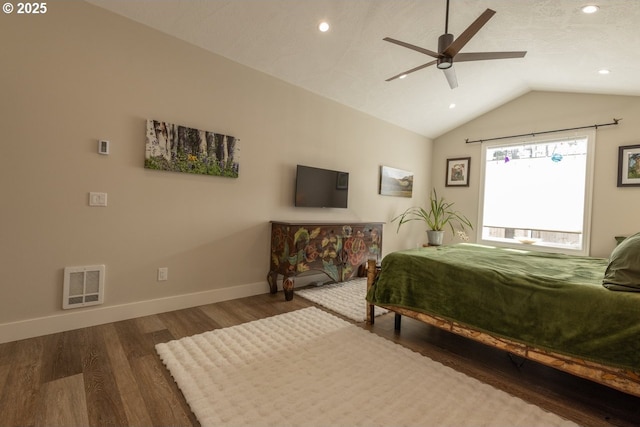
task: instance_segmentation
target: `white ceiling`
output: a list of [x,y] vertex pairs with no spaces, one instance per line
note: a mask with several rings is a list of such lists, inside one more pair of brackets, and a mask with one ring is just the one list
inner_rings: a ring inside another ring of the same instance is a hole
[[[526,58],[456,63],[455,68],[460,87],[451,90],[442,72],[433,66],[414,73],[404,79],[385,82],[387,78],[431,60],[429,56],[383,41],[386,36],[437,51],[437,37],[444,32],[446,0],[85,0],[94,4],[305,89],[430,138],[434,138],[494,108],[531,90],[640,95],[640,0],[450,0],[449,32],[456,37],[488,7],[497,12],[460,52],[527,50]],[[582,14],[580,7],[589,3],[600,4],[600,11],[592,15]],[[330,32],[320,33],[316,27],[325,19],[331,24]],[[600,68],[610,68],[611,74],[603,76],[597,73]],[[451,103],[458,105],[455,109],[448,109]]]

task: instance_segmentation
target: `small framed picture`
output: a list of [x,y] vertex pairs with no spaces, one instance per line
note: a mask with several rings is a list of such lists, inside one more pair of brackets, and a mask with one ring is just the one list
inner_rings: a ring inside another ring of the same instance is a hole
[[446,170],[446,179],[445,184],[447,187],[454,186],[469,186],[470,161],[471,157],[466,157],[464,158],[459,158],[447,159]]
[[632,145],[628,146],[619,146],[618,167],[618,175],[617,186],[619,187],[632,186],[640,186],[640,145]]
[[413,181],[414,177],[413,172],[407,171],[386,166],[380,166],[380,177],[379,194],[391,196],[412,198]]

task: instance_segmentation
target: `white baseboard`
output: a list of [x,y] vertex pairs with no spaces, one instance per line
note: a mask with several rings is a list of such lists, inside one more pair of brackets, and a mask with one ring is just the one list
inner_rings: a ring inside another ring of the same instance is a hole
[[[87,327],[139,317],[240,298],[263,294],[268,292],[268,284],[264,281],[201,292],[180,295],[113,306],[96,306],[75,309],[50,316],[0,324],[0,343],[8,342]],[[310,275],[295,278],[296,288],[304,286],[321,277],[317,275]],[[282,290],[281,280],[278,280],[278,289]]]
[[268,292],[268,286],[266,281],[207,291],[112,306],[96,306],[65,311],[55,315],[0,324],[0,343],[8,342],[102,324],[192,307],[261,294]]

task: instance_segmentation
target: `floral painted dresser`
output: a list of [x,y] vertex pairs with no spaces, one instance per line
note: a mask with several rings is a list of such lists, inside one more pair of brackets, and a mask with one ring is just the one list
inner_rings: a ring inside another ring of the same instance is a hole
[[379,262],[381,258],[383,222],[363,223],[340,223],[288,222],[271,221],[271,253],[270,268],[267,278],[271,293],[277,293],[277,278],[280,273],[283,277],[283,286],[286,301],[293,299],[294,280],[295,276],[313,270],[324,272],[333,282],[347,281],[357,275],[359,268],[372,258]]

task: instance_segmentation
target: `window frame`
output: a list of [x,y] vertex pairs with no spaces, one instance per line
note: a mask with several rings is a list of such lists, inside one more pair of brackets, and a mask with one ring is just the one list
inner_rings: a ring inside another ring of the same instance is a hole
[[[479,244],[524,250],[560,253],[575,255],[588,256],[590,252],[592,209],[595,165],[595,146],[596,134],[595,129],[586,129],[578,131],[558,132],[553,135],[533,136],[520,141],[514,140],[510,142],[499,141],[487,142],[482,143],[481,154],[478,211],[478,222],[476,240]],[[486,158],[488,149],[503,146],[510,146],[522,144],[533,144],[554,141],[561,141],[573,138],[582,138],[587,137],[587,152],[585,182],[585,190],[582,232],[582,247],[578,249],[538,244],[526,244],[515,241],[488,240],[483,238],[485,187]]]

